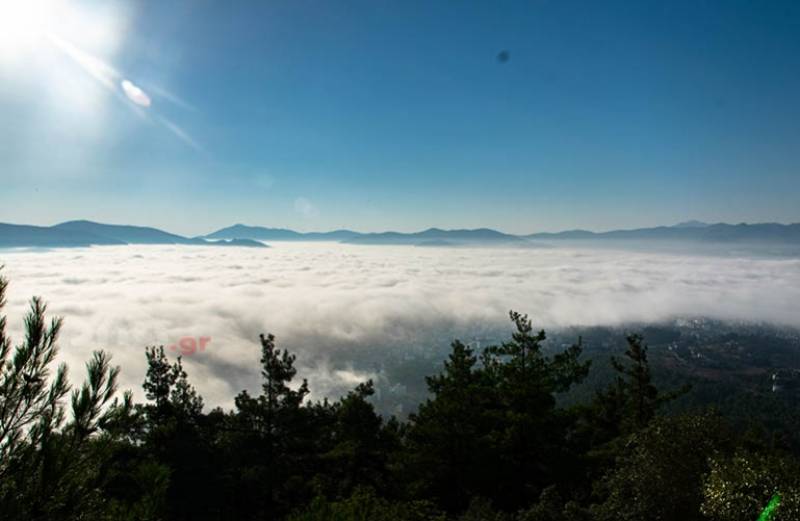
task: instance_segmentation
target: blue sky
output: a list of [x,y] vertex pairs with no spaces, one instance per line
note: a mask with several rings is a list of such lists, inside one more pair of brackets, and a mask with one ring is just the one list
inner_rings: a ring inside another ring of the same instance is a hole
[[[78,218],[156,226],[194,235],[239,222],[299,229],[414,230],[429,227],[491,227],[516,233],[574,228],[601,229],[668,224],[683,220],[800,222],[800,4],[793,2],[717,1],[624,2],[568,1],[425,2],[345,1],[186,1],[94,2],[43,0],[50,14],[12,7],[0,15],[17,33],[0,39],[0,222],[47,224]],[[142,94],[125,94],[120,82],[128,81]],[[511,53],[506,64],[495,59],[502,49]]]

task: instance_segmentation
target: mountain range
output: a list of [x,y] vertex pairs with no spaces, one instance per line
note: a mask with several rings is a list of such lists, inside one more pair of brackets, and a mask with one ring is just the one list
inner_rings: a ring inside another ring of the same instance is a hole
[[574,230],[555,233],[535,233],[524,237],[534,240],[604,240],[667,241],[699,241],[715,243],[741,242],[746,243],[785,243],[796,244],[800,243],[800,223],[789,224],[769,223],[748,224],[744,223],[734,225],[722,223],[710,224],[691,221],[677,225],[601,232],[592,232],[584,230]]
[[236,224],[226,228],[224,228],[203,237],[207,239],[232,239],[245,238],[253,240],[266,241],[346,241],[363,235],[361,233],[349,230],[336,230],[328,232],[309,232],[305,233],[281,228],[269,228],[257,226],[249,226],[241,224]]
[[537,233],[526,235],[513,235],[486,228],[445,230],[436,228],[410,233],[388,231],[379,233],[362,233],[349,230],[336,230],[328,232],[299,232],[289,229],[252,226],[237,224],[200,237],[186,237],[150,227],[105,224],[82,220],[77,220],[46,227],[0,223],[0,247],[80,247],[99,245],[158,244],[266,247],[265,241],[327,241],[366,245],[457,246],[464,245],[501,245],[532,246],[564,241],[598,242],[602,241],[675,242],[726,244],[736,243],[753,244],[781,244],[800,245],[800,223],[789,224],[769,223],[747,224],[709,224],[697,221],[688,221],[671,226],[594,232],[585,230],[572,230],[553,233]]
[[269,241],[333,241],[354,244],[410,245],[427,246],[476,244],[519,245],[534,242],[589,240],[596,241],[612,240],[619,241],[699,241],[717,243],[741,242],[758,243],[762,242],[800,244],[800,223],[789,224],[769,223],[747,224],[705,223],[698,221],[688,221],[670,226],[595,232],[584,230],[572,230],[553,233],[537,233],[526,235],[513,235],[486,228],[445,230],[433,228],[418,232],[407,233],[390,231],[378,233],[361,233],[349,230],[340,230],[329,232],[301,233],[292,230],[243,225],[239,224],[214,232],[204,237],[210,239],[223,239],[244,238]]
[[445,230],[433,228],[418,232],[406,233],[389,231],[380,233],[361,233],[349,230],[337,230],[329,232],[318,232],[302,233],[290,230],[277,228],[268,228],[238,224],[230,227],[221,229],[204,237],[208,239],[225,239],[244,238],[268,241],[333,241],[354,244],[411,245],[443,245],[488,243],[495,244],[524,242],[523,238],[489,229],[457,230]]
[[84,220],[77,220],[63,223],[48,227],[0,223],[0,247],[82,247],[98,245],[155,244],[267,247],[263,243],[246,238],[214,241],[201,238],[189,238],[148,227],[102,224]]

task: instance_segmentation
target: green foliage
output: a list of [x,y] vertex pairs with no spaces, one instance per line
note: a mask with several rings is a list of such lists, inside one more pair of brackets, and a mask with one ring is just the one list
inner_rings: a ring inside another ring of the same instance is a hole
[[288,517],[288,521],[446,521],[446,516],[427,501],[392,501],[376,496],[373,490],[360,488],[350,497],[341,501],[330,502],[321,497],[315,498],[308,508]]
[[531,507],[521,511],[514,517],[514,521],[589,521],[594,519],[591,515],[588,509],[580,505],[575,500],[565,501],[560,493],[552,486],[545,489],[540,496],[539,500]]
[[[58,352],[56,340],[62,324],[61,319],[54,319],[47,327],[45,317],[46,307],[39,298],[34,298],[31,303],[31,310],[25,318],[25,328],[26,334],[24,342],[12,350],[10,340],[6,335],[6,316],[0,317],[0,478],[4,477],[13,463],[21,458],[26,457],[31,449],[39,446],[51,432],[61,426],[64,419],[64,408],[62,400],[69,392],[65,365],[60,365],[51,381],[50,368]],[[0,312],[5,303],[6,280],[0,277]]]
[[458,517],[458,521],[512,521],[512,516],[506,513],[494,509],[490,500],[480,497],[475,497],[471,499],[465,512]]
[[728,452],[734,444],[734,435],[720,417],[711,414],[656,418],[643,429],[628,436],[614,466],[597,482],[596,493],[605,500],[594,506],[593,513],[598,520],[621,521],[665,521],[679,519],[688,521],[701,519],[700,506],[703,500],[703,476],[710,470],[708,459],[709,455]]
[[108,503],[105,516],[101,518],[110,521],[120,520],[129,521],[157,521],[163,519],[163,514],[167,507],[167,498],[169,490],[170,470],[166,465],[150,460],[136,460],[127,465],[120,466],[118,460],[109,470],[105,485],[105,493]]
[[775,521],[784,521],[800,519],[800,462],[789,454],[761,453],[744,450],[739,450],[734,455],[713,457],[710,462],[710,470],[703,487],[704,498],[701,511],[710,519],[716,521],[747,521],[756,519],[761,511],[765,508],[774,494],[780,494],[780,504],[771,519]]
[[592,479],[600,479],[619,455],[625,454],[630,445],[630,436],[646,428],[655,416],[660,407],[687,392],[690,388],[684,387],[676,391],[664,393],[658,390],[652,381],[651,371],[647,355],[648,348],[641,335],[634,334],[626,336],[627,348],[622,361],[616,357],[611,357],[611,365],[615,373],[612,383],[606,388],[597,392],[589,406],[578,407],[582,417],[576,430],[576,437],[581,440]]
[[387,427],[368,400],[374,393],[374,386],[371,380],[359,385],[339,401],[330,406],[328,412],[332,421],[329,427],[330,437],[324,447],[329,447],[320,455],[320,468],[326,470],[316,476],[317,490],[331,497],[341,498],[348,497],[357,487],[368,486],[386,492],[390,487],[390,478],[388,468],[390,455],[397,450],[400,441],[396,431],[392,426]]
[[617,373],[614,383],[605,391],[598,393],[596,403],[602,411],[601,418],[610,423],[617,422],[617,432],[629,433],[645,427],[655,416],[659,407],[689,391],[688,386],[668,393],[660,393],[653,383],[647,355],[648,348],[641,335],[631,334],[626,337],[627,349],[624,355],[627,360],[623,362],[615,357],[611,359],[612,366]]
[[[266,336],[260,335],[262,351],[261,359],[263,384],[262,385],[263,393],[261,397],[266,413],[274,415],[277,411],[298,409],[309,390],[307,381],[304,379],[298,389],[293,389],[288,385],[294,378],[297,372],[294,366],[296,357],[285,350],[276,349],[275,338],[272,334]],[[271,425],[266,425],[268,431]]]
[[155,403],[148,408],[149,414],[166,417],[172,415],[188,420],[194,419],[202,412],[203,404],[202,399],[188,382],[188,376],[182,365],[182,360],[180,355],[175,363],[170,364],[165,354],[164,347],[149,347],[146,351],[148,366],[146,378],[143,387],[147,399]]
[[640,335],[634,334],[627,336],[628,348],[624,354],[628,359],[628,365],[624,364],[616,358],[612,358],[612,366],[621,375],[617,381],[627,399],[629,412],[626,418],[631,425],[628,430],[633,430],[644,427],[654,417],[659,401],[658,391],[652,383],[647,356],[648,347],[643,343],[643,339]]
[[[97,488],[103,477],[99,469],[106,457],[105,439],[96,437],[101,426],[109,422],[125,405],[110,402],[115,392],[119,368],[111,367],[108,356],[97,351],[86,365],[87,378],[80,388],[72,391],[68,421],[64,401],[70,390],[65,366],[60,365],[52,377],[50,367],[54,363],[58,350],[56,342],[62,323],[61,319],[53,319],[48,326],[45,316],[46,307],[40,299],[34,298],[25,321],[25,340],[12,351],[11,342],[5,333],[6,316],[0,317],[0,519],[77,519],[82,516],[102,515],[106,503]],[[5,303],[6,280],[0,276],[0,311]]]
[[452,351],[442,373],[426,379],[433,398],[420,405],[418,412],[410,416],[410,426],[406,438],[406,449],[403,461],[412,496],[436,497],[442,505],[451,510],[457,510],[465,505],[470,498],[493,486],[490,474],[491,470],[490,440],[488,435],[493,427],[488,413],[495,404],[496,394],[482,372],[476,370],[477,359],[471,349],[456,340],[452,345]]
[[564,439],[572,419],[562,411],[556,410],[554,394],[565,391],[573,384],[582,380],[588,372],[589,363],[580,361],[581,341],[562,352],[548,357],[542,351],[542,343],[546,337],[543,331],[535,333],[527,316],[512,311],[509,316],[516,327],[511,340],[501,345],[487,347],[478,358],[470,348],[457,341],[452,344],[452,351],[442,373],[427,379],[431,397],[410,418],[405,457],[411,495],[434,498],[442,507],[451,512],[462,511],[475,496],[494,498],[502,509],[515,509],[530,503],[547,484],[563,479],[570,472],[573,459]]
[[143,387],[149,403],[138,407],[135,415],[127,418],[126,424],[133,425],[132,440],[140,454],[120,454],[123,464],[130,465],[138,480],[131,485],[140,490],[140,483],[150,480],[153,484],[151,489],[142,489],[136,507],[151,517],[162,514],[173,520],[196,519],[209,513],[215,506],[215,485],[213,451],[207,440],[203,427],[204,419],[202,415],[203,401],[189,381],[180,356],[172,364],[167,358],[163,347],[150,347],[145,351],[148,367]]
[[229,474],[230,486],[255,498],[252,504],[240,505],[242,516],[265,516],[270,517],[284,515],[299,498],[310,498],[310,492],[302,471],[314,456],[315,438],[311,410],[301,406],[309,391],[305,379],[296,390],[290,385],[297,372],[294,366],[295,356],[276,347],[274,335],[261,336],[262,394],[254,399],[244,390],[235,399],[236,411],[231,419],[235,433],[229,440],[228,452],[240,466],[236,471]]

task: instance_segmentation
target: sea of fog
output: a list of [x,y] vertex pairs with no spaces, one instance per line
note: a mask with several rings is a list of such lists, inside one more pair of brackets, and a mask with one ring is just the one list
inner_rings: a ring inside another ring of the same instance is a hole
[[402,394],[408,379],[423,379],[414,370],[413,360],[440,359],[451,339],[491,339],[508,330],[508,309],[529,313],[537,325],[547,328],[660,321],[680,316],[702,316],[727,320],[763,321],[792,326],[800,326],[800,259],[739,256],[712,256],[578,248],[503,249],[491,248],[429,248],[406,246],[360,246],[326,243],[276,243],[269,249],[190,246],[129,246],[39,251],[0,250],[0,263],[10,283],[6,311],[14,341],[21,339],[22,319],[32,295],[42,296],[49,304],[49,313],[65,317],[60,343],[62,359],[70,365],[73,382],[83,378],[83,363],[95,349],[107,349],[122,368],[121,387],[131,389],[139,399],[145,370],[145,345],[165,345],[174,356],[182,339],[206,337],[205,347],[183,357],[190,377],[209,405],[231,406],[234,395],[245,388],[256,390],[259,383],[259,333],[274,332],[280,345],[298,354],[299,376],[308,377],[314,397],[335,396],[368,377],[378,380],[384,393]]

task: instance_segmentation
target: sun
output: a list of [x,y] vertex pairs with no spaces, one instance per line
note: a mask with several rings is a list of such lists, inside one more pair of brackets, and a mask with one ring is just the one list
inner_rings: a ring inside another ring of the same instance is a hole
[[19,57],[33,50],[41,44],[53,30],[53,17],[57,9],[55,2],[47,0],[0,0],[0,54],[7,58]]
[[[70,126],[85,125],[89,128],[99,127],[104,117],[104,105],[109,93],[132,104],[141,117],[146,109],[153,113],[153,99],[144,88],[124,75],[114,64],[116,54],[120,52],[128,34],[129,22],[135,15],[134,8],[115,2],[89,2],[77,0],[0,0],[0,77],[4,76],[24,87],[32,103],[43,102],[56,118],[58,110],[70,115]],[[201,149],[187,132],[163,115],[152,115],[158,123],[192,148]],[[76,122],[75,111],[81,111],[80,121]]]
[[63,40],[87,52],[102,55],[115,48],[123,34],[121,13],[111,5],[99,4],[89,4],[72,0],[0,0],[0,60],[25,65],[33,54],[47,48],[52,49],[53,40]]

